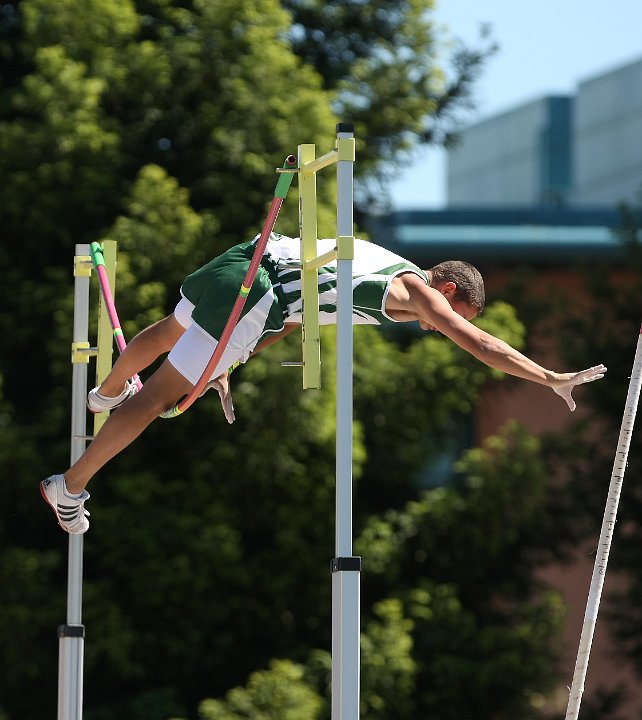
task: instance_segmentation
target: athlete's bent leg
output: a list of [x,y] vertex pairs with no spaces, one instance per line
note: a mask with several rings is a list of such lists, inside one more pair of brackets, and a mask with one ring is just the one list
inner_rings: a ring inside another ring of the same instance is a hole
[[146,328],[134,337],[117,359],[112,369],[100,386],[99,391],[101,395],[108,397],[116,397],[122,392],[127,380],[149,366],[161,355],[170,351],[186,329],[177,321],[176,317],[172,314]]
[[161,366],[146,382],[141,391],[132,397],[112,414],[83,454],[75,464],[64,473],[67,488],[72,494],[81,492],[95,473],[140,435],[147,426],[162,412],[168,409],[179,399],[190,391],[193,385],[166,360]]

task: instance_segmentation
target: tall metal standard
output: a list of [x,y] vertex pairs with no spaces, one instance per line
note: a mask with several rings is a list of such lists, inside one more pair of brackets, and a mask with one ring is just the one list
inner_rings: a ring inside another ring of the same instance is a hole
[[337,326],[336,447],[336,556],[332,562],[333,631],[332,638],[332,720],[357,720],[359,716],[360,674],[360,580],[361,558],[352,556],[352,504],[353,334],[352,318],[353,308],[352,271],[354,252],[353,217],[353,168],[355,157],[354,129],[352,125],[340,123],[337,128]]
[[[68,578],[66,623],[58,627],[59,647],[58,720],[81,720],[83,709],[83,670],[85,630],[82,621],[83,535],[69,535],[68,548]],[[85,401],[87,390],[87,367],[91,353],[88,340],[89,289],[92,264],[88,245],[76,245],[74,263],[74,314],[71,362],[72,368],[71,448],[70,459],[72,464],[77,461],[84,452],[86,435],[86,412]]]
[[[100,295],[98,335],[97,347],[90,347],[88,337],[90,282],[93,263],[89,245],[79,244],[75,247],[74,268],[74,313],[71,355],[72,369],[71,440],[70,463],[75,463],[84,452],[88,440],[86,402],[89,358],[97,355],[96,372],[98,385],[111,368],[112,338],[110,322],[104,296]],[[83,535],[69,535],[68,546],[68,578],[66,623],[58,626],[59,649],[58,705],[57,720],[83,720],[83,674],[85,629],[82,621]],[[116,245],[115,241],[105,241],[103,249],[106,269],[106,276],[113,286],[115,281]],[[94,436],[105,421],[109,413],[101,413],[94,417]]]
[[[336,453],[336,556],[332,561],[332,720],[357,720],[359,716],[360,672],[360,580],[361,558],[352,556],[352,501],[353,335],[352,316],[353,310],[352,267],[354,255],[353,214],[353,170],[355,159],[354,127],[350,124],[341,123],[337,125],[336,149],[317,158],[314,145],[300,145],[298,151],[300,236],[301,240],[303,320],[302,324],[303,388],[319,388],[321,383],[320,362],[318,268],[330,262],[337,260]],[[316,173],[325,167],[337,163],[337,244],[335,250],[318,255],[317,228]]]

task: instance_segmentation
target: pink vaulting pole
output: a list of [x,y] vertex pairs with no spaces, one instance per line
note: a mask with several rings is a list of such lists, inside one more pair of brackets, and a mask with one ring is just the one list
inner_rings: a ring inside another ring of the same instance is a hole
[[[190,407],[201,394],[221,359],[239,319],[255,278],[270,235],[274,227],[282,204],[292,180],[292,173],[284,173],[277,183],[274,196],[266,219],[249,266],[239,292],[215,350],[199,380],[188,395],[174,407],[161,414],[164,419],[173,418],[181,414]],[[290,169],[296,166],[296,158],[291,155],[285,160],[284,169]]]
[[[109,283],[103,257],[102,249],[99,243],[93,242],[90,246],[92,260],[98,276],[103,297],[108,314],[113,333],[114,338],[120,353],[124,351],[126,343],[121,327]],[[142,388],[142,382],[137,374],[132,379],[139,389]]]

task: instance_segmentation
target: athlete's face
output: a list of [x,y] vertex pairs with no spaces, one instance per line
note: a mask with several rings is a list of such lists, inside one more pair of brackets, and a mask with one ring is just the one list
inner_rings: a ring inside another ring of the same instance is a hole
[[[472,304],[456,298],[456,283],[448,282],[434,288],[442,293],[449,303],[453,311],[468,321],[472,321],[478,314],[478,308]],[[420,327],[425,330],[433,331],[437,331],[435,327],[420,320]]]
[[477,315],[478,311],[477,307],[464,301],[447,298],[453,310],[462,317],[471,322]]
[[[460,300],[453,300],[449,299],[449,303],[454,311],[459,315],[469,321],[471,321],[478,315],[478,309],[473,305]],[[420,320],[419,322],[421,329],[429,331],[438,332],[438,330],[433,326]]]

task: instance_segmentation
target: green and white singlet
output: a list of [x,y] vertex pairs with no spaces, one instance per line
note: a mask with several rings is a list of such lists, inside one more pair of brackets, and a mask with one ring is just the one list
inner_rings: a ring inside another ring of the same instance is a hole
[[[273,233],[268,242],[255,280],[244,306],[241,318],[255,327],[253,346],[266,336],[283,329],[285,323],[300,323],[302,318],[300,240]],[[220,337],[250,263],[257,239],[250,242],[235,246],[202,267],[186,278],[180,293],[195,306],[192,312],[192,320],[214,339]],[[428,284],[427,274],[420,268],[388,250],[367,241],[356,240],[353,264],[353,324],[379,325],[396,321],[385,312],[386,299],[393,279],[401,273],[413,272]],[[334,261],[318,269],[319,305],[319,320],[321,324],[336,324],[337,284],[337,263]],[[328,252],[336,246],[336,239],[318,240],[318,255]],[[254,313],[256,322],[250,322]]]

